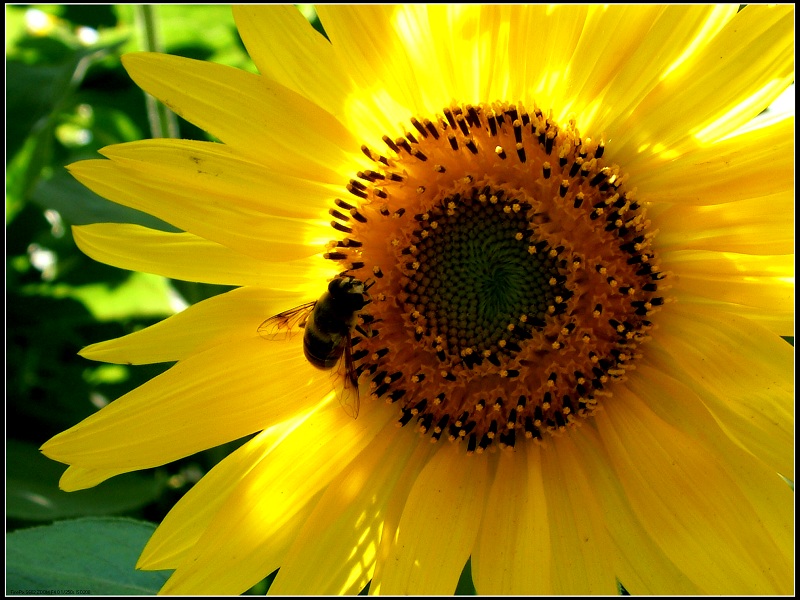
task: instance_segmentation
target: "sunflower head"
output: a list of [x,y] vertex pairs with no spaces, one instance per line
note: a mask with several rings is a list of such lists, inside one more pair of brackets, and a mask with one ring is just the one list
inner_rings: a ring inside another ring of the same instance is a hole
[[643,207],[625,187],[625,176],[617,166],[603,159],[605,145],[580,136],[573,122],[563,128],[537,108],[499,103],[445,107],[440,114],[412,117],[401,138],[384,135],[384,154],[363,145],[362,150],[374,167],[359,172],[345,185],[350,197],[334,199],[332,228],[342,237],[330,243],[326,257],[340,264],[343,272],[368,279],[373,301],[361,315],[365,322],[352,341],[357,373],[369,387],[370,397],[400,406],[399,424],[413,424],[432,439],[466,440],[468,452],[485,450],[495,439],[502,446],[514,446],[518,437],[539,439],[593,413],[600,397],[606,396],[632,363],[652,324],[651,316],[663,302],[664,278],[652,247],[653,233]]
[[617,580],[634,593],[772,593],[791,589],[792,494],[775,473],[793,473],[791,350],[778,336],[792,330],[792,226],[780,213],[792,210],[791,118],[748,124],[793,78],[792,9],[785,7],[406,6],[320,7],[325,39],[292,7],[239,7],[235,19],[260,75],[191,60],[147,54],[125,58],[135,82],[223,142],[151,141],[104,149],[107,160],[73,164],[72,174],[101,195],[153,213],[183,230],[169,235],[131,226],[98,225],[75,231],[85,252],[111,264],[238,287],[144,331],[84,349],[86,357],[132,363],[178,361],[171,370],[45,444],[43,452],[71,465],[61,484],[74,490],[130,470],[159,465],[229,440],[257,434],[206,476],[172,511],[147,546],[139,566],[176,569],[164,593],[239,593],[276,568],[275,593],[356,593],[371,581],[370,592],[448,594],[469,556],[480,593],[617,593]]

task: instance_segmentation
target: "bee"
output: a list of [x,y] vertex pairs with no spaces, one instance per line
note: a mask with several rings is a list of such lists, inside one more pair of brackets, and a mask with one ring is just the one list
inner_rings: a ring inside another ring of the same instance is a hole
[[318,300],[303,304],[273,316],[263,322],[258,328],[259,335],[269,340],[284,339],[300,328],[304,329],[303,345],[305,357],[313,366],[323,370],[330,370],[338,365],[344,388],[336,391],[341,403],[354,419],[358,416],[360,404],[358,389],[358,377],[352,354],[352,333],[358,322],[359,313],[368,302],[366,297],[367,287],[362,281],[350,276],[341,276],[333,279],[327,289]]

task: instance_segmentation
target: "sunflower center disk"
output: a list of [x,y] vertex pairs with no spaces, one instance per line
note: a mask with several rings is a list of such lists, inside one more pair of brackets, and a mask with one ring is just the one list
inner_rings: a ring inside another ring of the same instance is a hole
[[332,226],[345,236],[332,242],[326,257],[341,263],[344,272],[368,282],[370,298],[353,338],[353,356],[363,393],[399,405],[401,426],[413,422],[434,441],[465,439],[468,452],[481,452],[497,441],[501,447],[556,432],[593,413],[600,399],[612,395],[614,381],[623,378],[652,325],[649,318],[663,302],[664,279],[651,248],[652,234],[642,206],[624,188],[624,177],[618,167],[603,162],[604,144],[581,138],[573,126],[562,128],[538,110],[530,112],[520,105],[451,106],[433,118],[411,119],[412,128],[400,138],[382,138],[389,151],[386,155],[361,147],[375,168],[361,172],[346,186],[353,199],[336,199]]
[[444,199],[427,213],[414,215],[419,224],[412,233],[411,244],[400,253],[410,259],[400,266],[410,281],[405,306],[418,326],[424,326],[426,339],[431,341],[438,360],[451,369],[459,363],[471,368],[490,358],[499,367],[496,355],[512,356],[521,350],[520,344],[531,338],[534,328],[542,329],[548,306],[556,304],[555,298],[565,294],[554,258],[529,250],[536,241],[527,216],[530,206],[487,186],[483,189],[473,188],[465,195],[457,193]]

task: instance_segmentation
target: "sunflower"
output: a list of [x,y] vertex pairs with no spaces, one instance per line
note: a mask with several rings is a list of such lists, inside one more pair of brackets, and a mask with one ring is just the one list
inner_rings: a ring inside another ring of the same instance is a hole
[[793,493],[782,477],[793,478],[793,348],[779,337],[793,332],[793,116],[753,121],[793,80],[793,7],[719,6],[427,6],[319,7],[324,38],[292,6],[234,8],[238,29],[260,75],[199,61],[158,54],[129,54],[123,64],[138,85],[222,142],[150,140],[107,147],[104,157],[69,167],[80,182],[114,202],[149,212],[183,230],[172,234],[123,223],[75,227],[75,239],[85,254],[111,265],[186,280],[238,286],[137,333],[84,348],[87,359],[134,364],[177,361],[173,367],[42,446],[44,454],[69,466],[60,483],[67,490],[86,488],[120,473],[161,465],[234,439],[256,434],[205,476],[171,511],[142,552],[140,569],[175,569],[163,593],[237,594],[279,567],[272,593],[356,593],[371,581],[371,594],[451,594],[468,557],[478,593],[615,594],[618,580],[632,593],[791,594],[793,583]]

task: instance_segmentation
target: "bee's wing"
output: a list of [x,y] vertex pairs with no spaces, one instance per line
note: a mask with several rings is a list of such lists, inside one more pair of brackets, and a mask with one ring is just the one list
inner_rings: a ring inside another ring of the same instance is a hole
[[335,391],[338,401],[348,415],[354,419],[358,417],[360,406],[360,401],[358,375],[354,361],[352,357],[352,350],[350,334],[348,333],[344,349],[343,355],[336,368],[337,373]]
[[258,327],[257,331],[262,338],[269,340],[282,340],[290,337],[305,326],[308,317],[316,304],[316,301],[312,301],[280,313],[267,319]]

